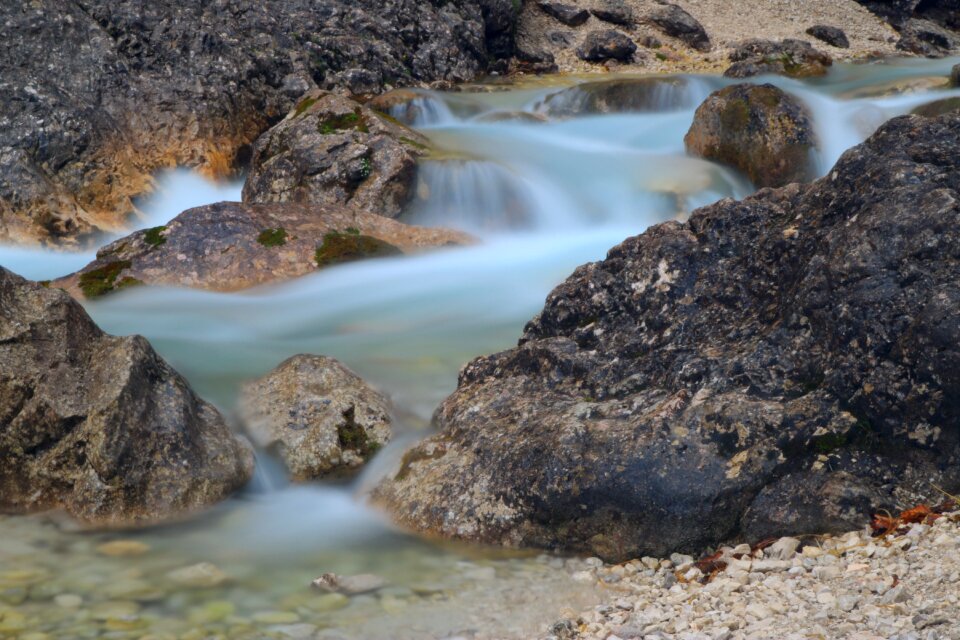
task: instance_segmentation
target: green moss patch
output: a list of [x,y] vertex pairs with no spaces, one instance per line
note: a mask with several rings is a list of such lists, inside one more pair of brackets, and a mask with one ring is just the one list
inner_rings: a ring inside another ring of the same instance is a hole
[[322,134],[327,135],[344,130],[355,130],[364,133],[368,133],[369,129],[359,107],[357,107],[354,112],[336,116],[332,116],[323,120],[318,123],[318,131]]
[[145,230],[143,238],[145,243],[152,247],[158,247],[166,243],[167,239],[163,234],[167,227],[165,226],[159,226]]
[[324,235],[323,243],[316,249],[315,256],[316,265],[320,268],[367,258],[393,256],[403,254],[398,248],[375,237],[350,233],[330,232]]
[[257,238],[257,242],[266,247],[276,247],[285,245],[287,240],[287,234],[284,228],[279,227],[277,228],[269,228],[262,231]]
[[295,117],[299,117],[318,101],[316,98],[309,97],[302,100],[297,104],[295,112]]
[[[100,267],[83,273],[79,277],[79,286],[85,297],[91,299],[99,297],[117,289],[117,278],[122,271],[132,266],[131,262],[127,260],[117,260]],[[121,282],[134,279],[125,277]],[[130,285],[124,283],[121,288]]]
[[355,416],[355,407],[351,407],[343,413],[344,422],[338,425],[338,442],[342,450],[353,450],[366,459],[373,456],[380,448],[380,444],[371,440],[363,427],[356,423]]

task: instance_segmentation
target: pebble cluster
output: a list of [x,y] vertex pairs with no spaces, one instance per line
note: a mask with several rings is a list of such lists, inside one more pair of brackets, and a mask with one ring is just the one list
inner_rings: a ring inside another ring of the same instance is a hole
[[593,558],[590,569],[575,574],[574,579],[602,585],[608,594],[604,603],[581,615],[563,619],[552,626],[546,640],[662,640],[734,640],[838,638],[861,640],[960,640],[960,513],[944,514],[930,524],[911,524],[889,535],[873,538],[869,530],[807,539],[782,538],[763,550],[752,550],[749,545],[718,550],[727,567],[705,577],[690,556],[675,554],[668,559],[643,558],[613,567]]

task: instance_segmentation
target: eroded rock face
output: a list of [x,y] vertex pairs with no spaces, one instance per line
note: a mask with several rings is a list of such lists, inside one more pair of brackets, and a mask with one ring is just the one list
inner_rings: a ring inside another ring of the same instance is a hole
[[688,152],[698,156],[732,166],[744,172],[756,186],[773,187],[810,180],[815,177],[812,153],[817,145],[811,117],[797,100],[773,85],[738,84],[714,92],[697,110],[691,127],[684,139]]
[[421,251],[427,248],[470,243],[470,237],[460,232],[407,225],[370,213],[342,207],[291,203],[247,204],[225,202],[191,209],[179,215],[167,225],[137,232],[100,249],[94,262],[78,272],[53,282],[52,286],[64,288],[76,297],[93,298],[127,287],[145,285],[181,286],[221,291],[233,291],[313,273],[318,269],[353,260]]
[[304,96],[286,118],[262,136],[254,147],[250,171],[243,189],[243,201],[250,203],[275,202],[295,202],[354,206],[389,217],[397,217],[410,198],[415,184],[417,159],[427,148],[428,140],[416,132],[351,99],[325,91],[315,91]]
[[734,63],[724,73],[725,77],[738,78],[745,78],[763,74],[775,74],[798,78],[814,77],[825,75],[833,62],[829,55],[816,49],[806,41],[786,39],[780,42],[764,40],[750,40],[741,44],[731,53],[730,58]]
[[547,96],[542,103],[537,105],[537,110],[550,116],[563,117],[590,114],[636,112],[645,112],[692,107],[688,82],[681,77],[658,76],[641,78],[630,78],[582,83]]
[[354,472],[391,438],[390,405],[386,398],[370,387],[358,376],[333,358],[309,355],[299,355],[288,359],[264,377],[245,386],[240,399],[240,414],[253,440],[261,447],[275,452],[286,465],[294,479],[301,481]]
[[701,51],[710,51],[711,43],[708,35],[702,25],[691,15],[679,6],[667,3],[662,3],[647,14],[646,19],[667,35],[678,38],[692,48]]
[[0,52],[0,122],[0,241],[70,241],[101,229],[117,227],[134,209],[130,199],[149,190],[152,171],[176,165],[198,168],[212,175],[230,174],[257,137],[287,113],[301,95],[313,87],[335,88],[370,96],[389,86],[470,80],[512,47],[516,8],[510,0],[465,0],[453,3],[400,0],[386,5],[379,0],[279,0],[267,3],[244,0],[158,0],[146,3],[135,0],[0,2],[0,37],[6,45]]
[[857,528],[871,509],[916,503],[936,485],[955,492],[960,485],[960,168],[960,115],[935,120],[909,116],[890,121],[867,142],[847,152],[828,176],[812,184],[763,191],[739,203],[728,199],[695,212],[688,223],[666,222],[613,248],[604,261],[582,266],[549,296],[544,310],[528,324],[517,348],[473,361],[461,371],[458,389],[436,412],[439,433],[407,452],[398,471],[377,488],[376,496],[405,526],[454,538],[585,551],[613,560],[680,551],[695,552],[724,541]]
[[104,524],[153,521],[210,506],[246,484],[253,471],[253,454],[248,444],[234,436],[214,407],[195,396],[185,380],[157,355],[143,337],[116,337],[102,333],[80,306],[66,294],[23,279],[0,267],[0,510],[20,513],[60,508],[81,520]]

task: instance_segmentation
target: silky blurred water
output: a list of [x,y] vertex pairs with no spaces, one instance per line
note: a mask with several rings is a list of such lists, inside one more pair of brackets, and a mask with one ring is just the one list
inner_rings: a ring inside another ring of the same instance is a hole
[[[407,116],[441,151],[422,163],[416,195],[404,217],[407,222],[464,229],[480,237],[478,246],[344,265],[279,285],[231,294],[172,289],[136,288],[86,305],[93,318],[109,333],[144,335],[198,390],[231,417],[239,385],[299,352],[336,356],[390,396],[398,410],[397,441],[380,454],[362,479],[350,485],[288,485],[278,465],[261,452],[258,478],[246,492],[197,520],[131,535],[151,547],[142,557],[118,559],[98,555],[96,545],[119,534],[72,533],[60,522],[41,518],[0,518],[0,608],[22,614],[30,630],[71,630],[72,637],[141,637],[146,631],[188,638],[191,628],[228,637],[272,637],[283,624],[263,613],[284,612],[332,638],[431,638],[463,633],[499,638],[530,636],[568,607],[575,610],[590,605],[598,594],[569,578],[578,562],[467,547],[429,544],[393,531],[384,517],[364,505],[361,489],[389,470],[404,446],[426,433],[433,408],[455,388],[457,371],[473,357],[511,347],[550,290],[582,263],[602,258],[610,247],[656,223],[686,217],[693,209],[725,197],[741,197],[753,191],[747,180],[730,169],[685,155],[682,141],[700,101],[729,80],[702,76],[689,78],[681,95],[662,94],[653,112],[543,117],[545,100],[588,78],[573,77],[520,87],[445,94],[426,91]],[[811,112],[821,144],[815,163],[823,175],[845,150],[863,140],[885,120],[937,99],[960,96],[960,90],[937,87],[897,93],[897,84],[947,74],[956,60],[908,61],[836,66],[826,78],[806,82],[763,77],[799,98]],[[190,206],[239,198],[240,184],[211,184],[186,171],[160,175],[156,194],[138,203],[142,213],[130,229],[160,225]],[[0,264],[34,279],[49,279],[78,269],[93,255],[0,247]],[[318,600],[304,585],[326,571],[377,573],[392,583],[383,593],[346,600]],[[214,563],[231,577],[230,583],[211,589],[185,589],[168,580],[169,570],[202,561]],[[136,604],[136,612],[120,618],[96,610],[117,601]],[[81,607],[61,607],[52,598],[80,594]],[[567,94],[553,100],[574,109],[580,98]]]

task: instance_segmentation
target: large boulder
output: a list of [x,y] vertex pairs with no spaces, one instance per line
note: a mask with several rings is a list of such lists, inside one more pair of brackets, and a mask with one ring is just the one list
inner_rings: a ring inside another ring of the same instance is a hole
[[411,449],[374,494],[402,524],[436,535],[510,545],[529,545],[594,553],[611,560],[696,551],[726,541],[857,529],[871,510],[913,504],[936,495],[935,485],[955,494],[960,486],[960,284],[960,115],[933,119],[911,116],[893,119],[865,143],[846,152],[828,176],[812,184],[763,191],[743,201],[725,200],[694,212],[688,223],[662,223],[612,249],[604,261],[584,265],[549,295],[544,310],[528,324],[517,348],[473,361],[461,371],[458,388],[434,414],[439,433]]
[[567,26],[574,27],[583,25],[590,18],[590,13],[585,9],[553,0],[540,0],[537,4],[541,11]]
[[157,520],[210,506],[244,485],[252,475],[253,457],[249,444],[235,437],[215,408],[194,395],[186,381],[158,356],[143,337],[114,337],[101,332],[80,305],[64,293],[27,281],[0,267],[0,510],[17,513],[61,508],[81,520],[103,524],[122,524]]
[[536,110],[553,117],[564,117],[593,114],[641,112],[649,112],[692,107],[691,100],[692,94],[688,81],[682,77],[660,76],[652,76],[640,78],[624,78],[612,80],[585,82],[549,95],[536,105]]
[[63,288],[76,297],[91,299],[131,286],[150,285],[190,287],[218,291],[233,291],[302,276],[332,265],[365,258],[413,253],[432,247],[467,244],[472,239],[463,233],[442,229],[411,226],[374,214],[343,207],[289,203],[247,204],[225,202],[187,210],[166,225],[136,232],[99,249],[96,260],[78,272],[54,281],[51,286]]
[[815,178],[813,157],[816,141],[812,120],[802,105],[794,98],[771,84],[756,85],[744,83],[730,86],[715,92],[697,109],[690,129],[684,139],[686,147],[691,154],[735,167],[745,173],[755,185],[762,187],[782,186],[794,182],[807,181]]
[[828,25],[821,25],[817,24],[807,29],[805,33],[832,46],[845,49],[850,47],[849,39],[844,31],[840,28]]
[[786,39],[782,41],[756,40],[749,40],[738,45],[730,55],[730,60],[734,63],[725,71],[724,76],[732,78],[745,78],[763,74],[774,74],[797,78],[824,76],[833,62],[829,55],[816,49],[804,40]]
[[250,171],[243,189],[244,202],[305,202],[333,205],[351,205],[393,218],[399,215],[410,198],[415,185],[417,158],[427,149],[428,139],[398,122],[351,99],[325,91],[314,91],[304,96],[286,118],[258,139],[254,147]]
[[71,241],[104,229],[115,229],[135,209],[131,199],[150,190],[152,173],[161,167],[188,166],[216,176],[237,172],[249,156],[249,144],[288,112],[302,94],[315,86],[371,96],[389,87],[472,80],[512,47],[516,7],[512,0],[464,0],[453,3],[400,0],[385,4],[379,0],[276,0],[268,3],[245,0],[80,0],[37,0],[0,2],[0,96],[0,241]]
[[625,62],[631,61],[637,49],[636,44],[626,35],[619,31],[611,29],[589,31],[576,51],[579,58],[589,62],[604,62],[610,60]]
[[704,28],[692,15],[677,5],[662,2],[646,15],[646,20],[668,35],[677,38],[693,49],[703,52],[710,51],[712,46],[709,37]]
[[361,378],[334,359],[321,356],[299,355],[286,360],[264,377],[245,386],[240,398],[240,415],[251,437],[261,448],[275,452],[280,457],[295,480],[301,481],[352,474],[389,441],[391,434],[390,405],[386,398],[366,384]]

